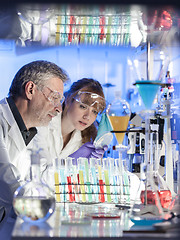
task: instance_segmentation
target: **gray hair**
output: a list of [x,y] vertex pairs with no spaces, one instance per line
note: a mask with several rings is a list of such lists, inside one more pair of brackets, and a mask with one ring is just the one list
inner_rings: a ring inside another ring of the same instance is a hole
[[42,88],[47,82],[49,80],[52,78],[57,77],[61,79],[63,83],[68,82],[69,78],[66,72],[61,68],[54,63],[42,60],[38,60],[40,61],[34,61],[27,64],[22,67],[16,74],[10,86],[8,95],[11,96],[18,97],[16,96],[21,96],[24,91],[26,83],[30,81],[34,82],[39,88]]

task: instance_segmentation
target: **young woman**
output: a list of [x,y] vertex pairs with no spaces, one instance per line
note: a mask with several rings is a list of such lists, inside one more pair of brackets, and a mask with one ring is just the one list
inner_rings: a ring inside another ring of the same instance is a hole
[[97,134],[96,118],[98,114],[104,110],[106,106],[106,102],[104,96],[103,90],[101,84],[97,81],[93,79],[87,78],[83,78],[72,84],[69,91],[65,92],[65,100],[62,106],[62,113],[52,119],[52,120],[47,128],[39,128],[38,133],[35,139],[34,143],[35,149],[44,149],[40,153],[41,157],[45,157],[48,162],[52,162],[52,159],[58,158],[59,159],[63,159],[69,156],[74,158],[83,157],[99,157],[103,155],[105,149],[96,149],[93,144],[93,142]]

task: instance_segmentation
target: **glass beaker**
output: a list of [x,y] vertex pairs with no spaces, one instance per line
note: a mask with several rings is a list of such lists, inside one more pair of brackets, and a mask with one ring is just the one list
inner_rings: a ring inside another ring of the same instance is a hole
[[16,214],[26,222],[37,223],[46,221],[53,213],[55,209],[55,199],[54,192],[50,189],[48,185],[44,184],[41,180],[40,175],[40,162],[39,158],[38,153],[36,153],[32,152],[31,157],[30,180],[16,190],[14,194],[13,205]]

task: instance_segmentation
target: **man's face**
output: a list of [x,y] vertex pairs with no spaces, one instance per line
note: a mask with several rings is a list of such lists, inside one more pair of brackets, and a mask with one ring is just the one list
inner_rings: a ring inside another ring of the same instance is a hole
[[46,126],[52,119],[54,117],[59,113],[62,111],[61,103],[60,102],[63,95],[64,86],[62,81],[58,78],[51,78],[53,79],[49,80],[42,90],[36,89],[36,94],[31,104],[31,114],[30,118],[32,115],[31,121],[35,124],[32,124],[36,127],[41,126]]

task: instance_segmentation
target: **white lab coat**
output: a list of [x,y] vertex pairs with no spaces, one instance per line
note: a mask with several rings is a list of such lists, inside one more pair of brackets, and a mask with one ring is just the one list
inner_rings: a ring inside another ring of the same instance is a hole
[[[9,186],[12,192],[13,193],[24,179],[29,172],[30,162],[27,152],[27,148],[25,144],[24,140],[18,126],[10,109],[6,99],[5,98],[0,101],[0,180],[1,182],[5,181]],[[8,199],[1,199],[1,193],[0,195],[0,200],[8,201]]]
[[37,149],[43,149],[40,153],[41,158],[42,158],[46,159],[47,163],[48,164],[52,164],[56,158],[60,159],[64,159],[77,150],[82,144],[82,142],[81,131],[77,130],[73,130],[75,131],[73,132],[70,140],[67,144],[63,150],[63,139],[61,131],[61,114],[57,114],[59,115],[53,119],[48,126],[49,127],[39,127],[38,129],[38,133],[35,137],[33,141],[33,146]]

